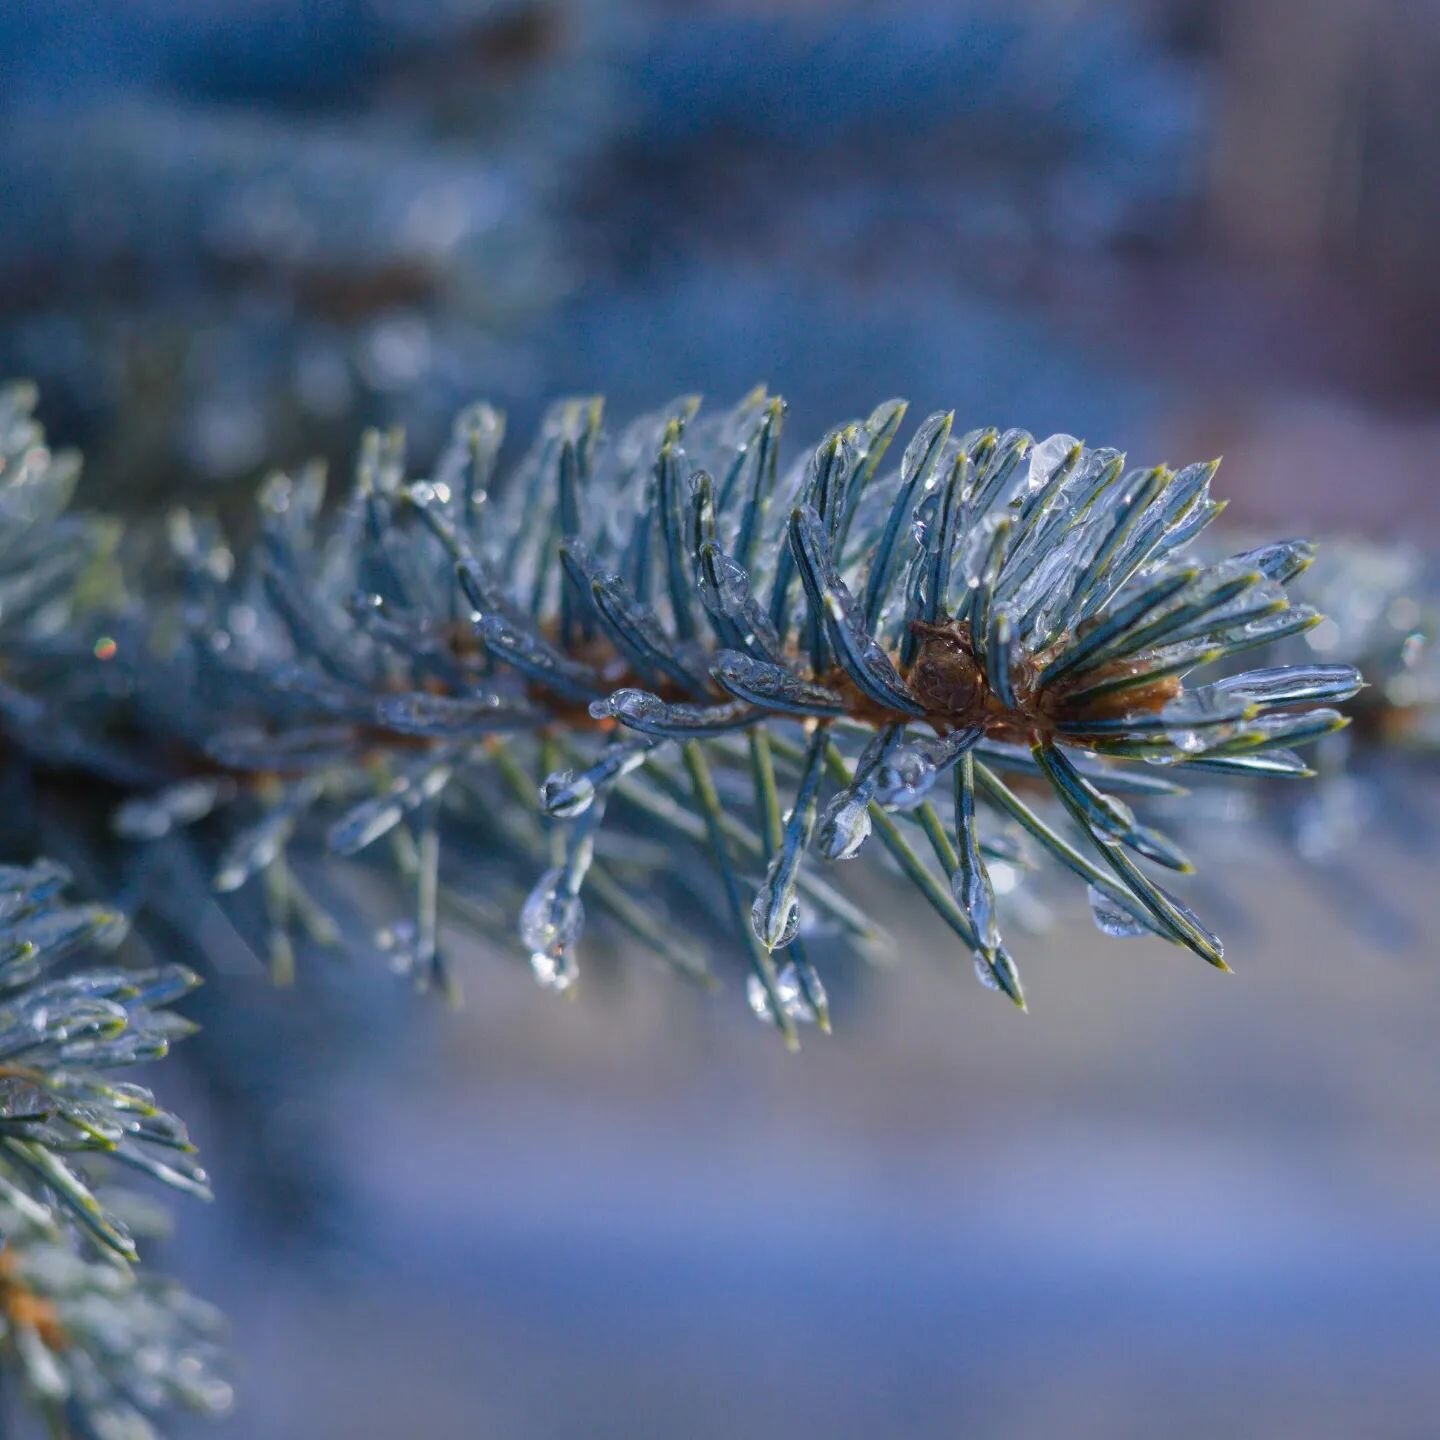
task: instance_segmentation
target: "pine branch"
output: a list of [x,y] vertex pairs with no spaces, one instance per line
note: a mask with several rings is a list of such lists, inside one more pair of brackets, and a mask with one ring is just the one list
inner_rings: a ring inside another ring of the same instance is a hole
[[168,1008],[198,983],[195,974],[177,965],[143,972],[98,967],[54,973],[73,953],[117,944],[125,926],[112,911],[64,902],[65,871],[45,861],[28,868],[0,867],[0,1289],[0,1363],[17,1370],[25,1393],[58,1435],[152,1435],[149,1419],[174,1407],[217,1415],[229,1407],[230,1387],[221,1374],[217,1315],[174,1285],[132,1267],[138,1257],[131,1213],[150,1223],[137,1197],[95,1183],[102,1173],[123,1166],[192,1196],[209,1198],[208,1184],[182,1123],[141,1086],[109,1078],[112,1070],[159,1058],[194,1028]]
[[[1021,983],[986,869],[997,810],[1087,879],[1097,923],[1109,934],[1151,933],[1225,968],[1221,943],[1146,867],[1186,873],[1187,857],[1119,797],[1181,791],[1189,773],[1306,773],[1294,749],[1346,723],[1334,706],[1361,688],[1351,665],[1273,666],[1196,682],[1197,671],[1319,623],[1284,590],[1313,558],[1313,546],[1293,540],[1202,565],[1192,545],[1223,507],[1209,495],[1215,464],[1128,469],[1122,453],[1014,430],[954,433],[950,414],[931,415],[887,466],[906,408],[895,400],[837,428],[786,468],[779,459],[784,405],[761,389],[715,417],[688,396],[607,436],[598,399],[553,406],[526,457],[498,483],[503,421],[485,405],[465,411],[431,475],[410,480],[399,436],[367,436],[352,487],[328,508],[321,474],[275,475],[261,490],[259,541],[237,552],[211,523],[181,515],[170,523],[170,564],[129,571],[130,594],[105,613],[105,660],[83,624],[62,626],[71,657],[92,650],[88,665],[20,692],[51,734],[76,729],[75,764],[93,750],[117,773],[166,774],[117,816],[126,833],[153,836],[218,809],[254,818],[226,825],[220,889],[267,876],[274,951],[288,965],[290,927],[328,928],[286,858],[322,814],[333,851],[382,851],[416,901],[412,917],[389,927],[392,962],[422,985],[449,987],[436,908],[460,868],[441,841],[464,835],[464,870],[533,878],[518,929],[541,984],[568,990],[576,982],[588,877],[603,874],[608,912],[630,937],[672,934],[667,893],[698,894],[714,921],[687,929],[687,949],[737,926],[757,1012],[790,1036],[796,1023],[828,1016],[823,986],[803,947],[806,935],[875,931],[820,867],[858,854],[873,829],[990,984],[1021,1004]],[[1015,792],[1039,777],[1080,850]],[[34,645],[19,646],[18,675],[36,671]],[[824,794],[820,757],[839,787]]]

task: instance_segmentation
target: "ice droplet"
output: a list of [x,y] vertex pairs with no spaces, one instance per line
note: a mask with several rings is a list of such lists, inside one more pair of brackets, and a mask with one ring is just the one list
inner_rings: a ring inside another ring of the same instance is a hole
[[998,927],[993,886],[986,866],[975,857],[976,864],[960,864],[951,879],[952,894],[971,920],[984,947],[992,951],[999,942]]
[[576,776],[574,771],[566,770],[550,775],[543,783],[541,789],[541,808],[547,815],[567,819],[576,817],[588,810],[595,798],[595,784],[585,775]]
[[891,760],[879,768],[878,779],[873,798],[886,809],[903,810],[914,809],[923,802],[933,787],[938,774],[937,766],[917,745],[897,750]]
[[561,889],[565,871],[558,867],[545,872],[522,906],[519,929],[522,942],[533,951],[557,958],[578,939],[584,923],[584,909],[580,898]]
[[1078,442],[1075,437],[1067,434],[1057,433],[1035,444],[1030,455],[1027,488],[1032,495],[1042,489],[1056,469]]
[[[798,1023],[814,1023],[816,1015],[802,987],[796,967],[793,963],[780,968],[776,978],[775,990],[785,1016]],[[753,974],[748,977],[746,988],[748,1002],[752,1011],[762,1022],[773,1025],[777,1023],[772,1003],[759,977]],[[823,999],[823,989],[812,971],[811,985],[817,990],[817,998]]]
[[701,583],[707,609],[722,616],[734,616],[742,614],[751,596],[751,586],[748,572],[740,563],[717,549],[713,559],[713,575],[702,574]]
[[997,992],[1002,988],[991,966],[983,956],[977,954],[974,959],[975,973],[978,980],[986,989]]
[[788,895],[777,897],[772,884],[768,881],[760,885],[752,905],[751,920],[755,935],[767,949],[778,949],[789,945],[795,938],[799,929],[799,907],[792,887]]
[[1166,734],[1176,748],[1188,754],[1202,753],[1234,735],[1236,727],[1253,707],[1247,696],[1240,694],[1226,695],[1214,687],[1204,687],[1185,692],[1164,707],[1160,716],[1167,724]]
[[377,930],[374,937],[377,948],[387,955],[390,970],[398,976],[413,976],[418,954],[418,931],[414,922],[407,919],[399,919]]
[[1151,933],[1149,928],[1105,892],[1093,885],[1088,885],[1087,890],[1092,916],[1097,927],[1102,933],[1115,938],[1133,938]]
[[154,839],[162,837],[174,828],[186,826],[206,817],[219,802],[233,792],[233,783],[227,779],[204,779],[180,782],[152,795],[133,797],[118,808],[112,820],[112,825],[116,833],[127,839]]
[[537,982],[541,987],[562,994],[573,986],[577,978],[577,972],[572,959],[566,956],[556,957],[537,950],[530,958],[531,967]]
[[843,710],[843,698],[834,691],[796,675],[782,666],[757,660],[743,653],[723,650],[712,667],[712,674],[728,692],[767,708],[792,709],[803,712]]
[[848,860],[855,857],[871,832],[871,820],[868,809],[869,796],[846,790],[834,798],[827,807],[820,824],[816,843],[822,855],[832,861]]
[[632,687],[621,687],[607,697],[590,702],[589,713],[595,719],[620,718],[643,720],[657,718],[667,710],[666,703],[659,697],[649,692]]

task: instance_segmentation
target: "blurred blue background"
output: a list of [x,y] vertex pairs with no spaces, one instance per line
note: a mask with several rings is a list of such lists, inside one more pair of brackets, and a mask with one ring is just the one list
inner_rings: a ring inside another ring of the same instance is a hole
[[[520,434],[555,392],[604,389],[617,415],[691,389],[727,401],[763,378],[792,401],[791,433],[806,436],[893,393],[978,423],[1069,431],[1155,461],[1227,454],[1219,485],[1235,525],[1403,542],[1432,557],[1440,521],[1439,273],[1440,9],[1406,0],[927,0],[871,5],[834,0],[50,0],[0,9],[0,372],[39,379],[51,434],[86,448],[88,499],[137,512],[179,497],[240,512],[265,464],[348,456],[362,424],[403,422],[422,460],[474,395],[498,399]],[[1207,860],[1208,909],[1233,938],[1233,979],[1146,941],[1106,942],[1076,905],[1027,944],[1028,1019],[992,1002],[929,919],[896,910],[881,876],[860,877],[898,938],[896,967],[837,980],[837,1036],[787,1058],[732,991],[707,1002],[619,957],[599,957],[572,1005],[456,935],[450,945],[471,1001],[455,1016],[418,1005],[373,963],[312,962],[298,994],[275,995],[218,936],[180,1096],[217,1177],[218,1205],[186,1216],[166,1260],[232,1315],[243,1402],[227,1433],[261,1437],[1207,1436],[1434,1436],[1440,1411],[1440,1116],[1432,768],[1378,757],[1297,811],[1236,816]]]

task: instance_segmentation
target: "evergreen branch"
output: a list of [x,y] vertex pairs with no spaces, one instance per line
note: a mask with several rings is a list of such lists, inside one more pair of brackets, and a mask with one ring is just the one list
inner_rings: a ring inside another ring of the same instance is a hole
[[[875,928],[819,867],[857,854],[872,831],[977,962],[981,979],[1024,1002],[984,857],[1010,853],[985,827],[996,807],[1087,882],[1097,923],[1110,934],[1155,932],[1223,964],[1219,941],[1129,855],[1184,873],[1189,860],[1118,797],[1176,792],[1187,773],[1303,773],[1291,750],[1345,723],[1328,704],[1354,696],[1361,682],[1352,666],[1272,666],[1195,684],[1197,671],[1316,621],[1284,593],[1314,552],[1292,540],[1203,565],[1191,545],[1223,508],[1209,496],[1215,465],[1128,470],[1120,452],[986,428],[956,436],[949,413],[925,419],[891,470],[882,463],[905,413],[900,401],[834,427],[798,465],[780,461],[782,403],[761,389],[713,419],[687,396],[607,437],[595,398],[558,402],[512,474],[496,480],[503,421],[486,408],[468,411],[428,477],[408,480],[400,437],[367,436],[353,488],[327,509],[318,474],[272,477],[260,495],[261,542],[237,552],[205,521],[174,521],[170,573],[130,573],[103,620],[115,648],[54,684],[33,632],[7,638],[5,726],[40,761],[163,779],[121,811],[129,833],[156,834],[201,814],[251,811],[247,827],[229,826],[221,889],[261,875],[271,897],[272,953],[288,966],[292,928],[308,929],[287,853],[326,814],[332,850],[348,854],[389,833],[413,914],[389,928],[394,963],[421,984],[447,984],[435,929],[444,839],[459,827],[516,877],[533,865],[520,933],[541,982],[566,989],[577,979],[586,882],[602,886],[601,911],[630,936],[664,936],[667,887],[701,897],[749,955],[756,1012],[793,1039],[795,1021],[829,1014],[805,939],[830,928],[861,938]],[[1038,775],[1102,861],[1093,865],[995,773]],[[32,457],[40,442],[19,392],[9,394],[13,446]],[[61,629],[73,659],[93,636],[77,613]],[[912,818],[940,868],[921,860],[901,826]],[[492,821],[518,807],[539,818],[533,831]],[[718,871],[718,894],[689,864],[697,851]],[[63,517],[64,486],[52,481],[46,524]],[[656,835],[684,841],[657,853]]]

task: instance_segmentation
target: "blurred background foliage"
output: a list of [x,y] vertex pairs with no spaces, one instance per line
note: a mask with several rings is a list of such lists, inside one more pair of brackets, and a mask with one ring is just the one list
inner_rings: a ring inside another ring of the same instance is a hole
[[[262,469],[319,455],[346,467],[362,424],[401,422],[422,461],[476,394],[505,405],[522,436],[557,391],[605,389],[618,416],[691,388],[726,403],[763,378],[792,402],[791,434],[808,435],[893,393],[978,423],[1068,431],[1154,461],[1226,453],[1218,484],[1237,526],[1376,541],[1373,551],[1333,545],[1331,654],[1395,650],[1433,608],[1440,372],[1436,367],[1440,12],[1431,0],[915,0],[893,4],[760,0],[54,0],[1,10],[0,372],[39,380],[49,433],[86,451],[85,500],[140,514],[175,498],[244,512]],[[1428,907],[1438,786],[1424,759],[1353,753],[1310,797],[1258,797],[1204,858],[1205,904],[1233,940],[1236,979],[1217,978],[1145,941],[1116,948],[1063,905],[1029,969],[1036,1013],[1014,1017],[945,973],[946,938],[923,918],[886,915],[907,964],[834,987],[838,1038],[790,1061],[731,996],[719,1006],[597,958],[578,1004],[555,1005],[518,969],[473,959],[469,1009],[454,1017],[415,1004],[373,965],[305,965],[298,994],[274,994],[237,935],[212,924],[203,1036],[172,1063],[221,1200],[173,1241],[165,1262],[231,1313],[243,1361],[235,1433],[261,1435],[1006,1435],[1431,1435],[1440,1392],[1431,1364],[1440,1304],[1440,1094]]]

